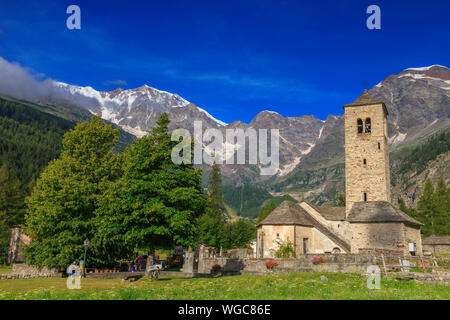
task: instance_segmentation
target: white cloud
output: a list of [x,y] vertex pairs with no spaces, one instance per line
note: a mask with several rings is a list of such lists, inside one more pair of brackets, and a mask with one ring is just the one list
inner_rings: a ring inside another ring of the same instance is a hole
[[123,80],[106,80],[105,82],[104,80],[104,85],[123,86],[128,86],[127,81]]
[[22,99],[40,97],[49,95],[53,89],[49,79],[42,81],[37,79],[43,76],[38,74],[34,75],[29,69],[23,67],[19,64],[14,62],[12,63],[0,57],[0,93]]

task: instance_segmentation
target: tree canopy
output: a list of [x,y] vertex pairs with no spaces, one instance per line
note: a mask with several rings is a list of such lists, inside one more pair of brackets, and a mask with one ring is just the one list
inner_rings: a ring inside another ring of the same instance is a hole
[[123,176],[112,184],[101,199],[96,215],[96,225],[98,232],[98,242],[101,247],[112,248],[118,248],[124,252],[129,252],[137,247],[150,249],[161,248],[172,248],[176,245],[190,246],[195,242],[196,218],[204,212],[205,204],[201,182],[201,171],[194,168],[192,164],[174,164],[171,159],[172,148],[176,145],[177,141],[171,141],[171,137],[168,131],[169,117],[164,112],[159,119],[156,127],[152,128],[148,135],[139,139],[123,153]]
[[[33,238],[30,246],[25,248],[25,253],[29,263],[39,266],[66,268],[74,259],[80,259],[83,255],[83,242],[87,237],[94,238],[97,232],[94,222],[95,212],[102,194],[109,183],[119,176],[118,158],[113,154],[113,148],[118,136],[118,130],[102,122],[98,117],[93,117],[91,121],[77,124],[75,128],[64,135],[63,142],[63,149],[59,158],[50,162],[49,166],[44,169],[31,194],[26,200],[27,206],[26,224],[25,233]],[[100,259],[102,251],[94,248],[90,253],[90,260]]]

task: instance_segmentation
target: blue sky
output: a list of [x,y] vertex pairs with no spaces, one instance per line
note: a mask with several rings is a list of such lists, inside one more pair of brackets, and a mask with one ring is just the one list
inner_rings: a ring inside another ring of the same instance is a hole
[[[215,1],[208,0],[132,1],[24,1],[0,1],[0,57],[28,68],[42,78],[48,77],[72,84],[91,86],[98,90],[112,90],[117,87],[134,88],[144,84],[178,94],[208,111],[217,118],[226,122],[237,120],[248,122],[261,110],[274,110],[285,116],[312,114],[324,120],[328,114],[341,114],[341,105],[354,101],[369,83],[369,88],[391,75],[410,67],[420,67],[435,64],[450,66],[450,1],[364,1],[350,0],[328,1],[267,1],[263,0]],[[75,3],[81,7],[81,30],[67,30],[66,25],[66,7]],[[371,3],[381,7],[381,30],[366,29],[366,9]]]

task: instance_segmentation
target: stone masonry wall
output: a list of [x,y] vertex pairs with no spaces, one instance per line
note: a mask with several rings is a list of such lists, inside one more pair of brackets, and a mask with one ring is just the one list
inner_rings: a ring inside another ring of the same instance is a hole
[[7,279],[16,279],[37,278],[62,277],[62,273],[59,272],[55,269],[50,269],[45,267],[40,269],[26,264],[13,264],[12,271],[10,274],[4,274],[0,275],[0,280]]
[[423,250],[426,250],[435,253],[450,253],[450,245],[443,245],[445,244],[439,245],[423,245]]
[[[283,259],[275,259],[281,264],[275,269],[279,272],[302,272],[306,271],[335,272],[353,272],[362,273],[366,272],[368,266],[373,265],[377,263],[377,259],[375,255],[341,254],[336,255],[330,254],[321,254],[317,255],[311,254],[307,254],[297,258]],[[266,263],[272,259],[240,259],[218,258],[206,258],[199,261],[199,267],[198,272],[202,274],[209,274],[213,265],[217,264],[221,265],[225,273],[252,274],[267,273]],[[311,261],[314,256],[321,256],[326,258],[327,262],[319,265],[314,265]]]
[[[345,107],[345,164],[346,186],[346,214],[348,214],[354,202],[364,201],[364,193],[367,193],[367,201],[385,201],[390,202],[390,181],[389,162],[387,138],[387,119],[382,104],[377,105]],[[361,119],[364,123],[367,117],[371,119],[371,133],[366,133],[358,134],[357,123],[357,119]],[[366,164],[362,161],[366,158]],[[380,143],[380,149],[377,147]]]
[[405,241],[407,247],[410,242],[417,244],[416,245],[416,255],[421,255],[423,254],[422,241],[421,237],[420,230],[419,228],[414,228],[404,224]]
[[404,250],[405,248],[400,246],[405,246],[404,227],[402,223],[352,223],[350,226],[352,233],[352,253],[358,253],[360,248],[372,248],[394,250]]

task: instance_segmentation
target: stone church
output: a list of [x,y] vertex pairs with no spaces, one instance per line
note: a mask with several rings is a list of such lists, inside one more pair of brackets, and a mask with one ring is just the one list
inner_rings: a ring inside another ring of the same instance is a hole
[[295,203],[286,200],[265,219],[258,224],[256,250],[258,258],[274,257],[276,251],[282,243],[292,243],[297,256],[302,254],[339,253],[358,253],[375,249],[391,252],[401,252],[405,254],[422,255],[422,248],[420,228],[421,223],[413,219],[391,204],[387,121],[388,111],[384,103],[375,100],[366,90],[355,102],[343,106],[345,114],[345,165],[346,207],[317,206],[307,202]]

